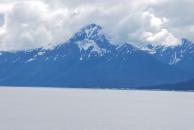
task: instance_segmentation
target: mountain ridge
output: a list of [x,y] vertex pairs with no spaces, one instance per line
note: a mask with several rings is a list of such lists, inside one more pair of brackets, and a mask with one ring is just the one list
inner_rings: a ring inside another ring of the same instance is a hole
[[188,73],[191,73],[194,77],[194,68],[193,70],[194,62],[194,43],[189,40],[183,38],[181,44],[180,44],[176,46],[172,46],[168,47],[160,45],[158,46],[148,45],[142,49],[145,51],[157,58],[157,59],[163,63],[168,64],[184,71]]
[[193,91],[194,89],[194,79],[192,80],[184,81],[172,84],[165,84],[154,86],[149,86],[140,88],[142,89],[146,89],[161,90],[170,90],[174,91],[172,90],[185,91]]

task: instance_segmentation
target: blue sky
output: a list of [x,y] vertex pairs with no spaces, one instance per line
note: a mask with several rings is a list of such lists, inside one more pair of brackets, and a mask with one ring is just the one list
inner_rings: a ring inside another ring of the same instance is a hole
[[105,34],[106,34],[109,39],[115,43],[132,42],[136,45],[142,45],[146,43],[173,45],[179,44],[182,37],[194,40],[194,14],[194,1],[190,0],[124,0],[82,0],[19,0],[0,0],[0,50],[18,50],[35,48],[45,46],[43,47],[53,46],[67,40],[80,28],[90,23],[95,23],[101,25]]

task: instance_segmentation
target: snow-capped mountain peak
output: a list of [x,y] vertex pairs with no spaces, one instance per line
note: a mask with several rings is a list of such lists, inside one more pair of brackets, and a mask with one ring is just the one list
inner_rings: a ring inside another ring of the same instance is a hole
[[[105,36],[103,32],[102,27],[96,24],[90,24],[81,28],[79,32],[75,33],[75,35],[70,39],[69,43],[72,44],[72,43],[76,45],[80,49],[81,57],[84,55],[88,55],[83,57],[89,57],[93,56],[101,56],[103,55],[110,50],[110,48],[114,46],[109,41]],[[84,58],[80,58],[82,59]]]
[[120,45],[116,48],[119,53],[126,54],[131,54],[139,50],[139,49],[128,43],[125,43]]
[[142,48],[142,50],[148,52],[148,53],[153,55],[154,54],[158,52],[159,50],[159,52],[163,52],[167,50],[165,49],[169,48],[167,46],[159,45],[150,44],[146,45],[146,46]]
[[89,24],[91,25],[86,26],[81,29],[82,32],[84,32],[87,38],[93,38],[98,35],[101,35],[102,31],[101,33],[102,29],[102,27],[98,25],[94,24]]
[[194,43],[191,41],[186,39],[182,39],[182,43],[183,44],[179,45],[179,49],[180,48],[185,52],[194,53]]
[[185,38],[182,38],[181,41],[182,41],[182,45],[184,45],[193,44],[192,41],[189,40]]
[[99,40],[97,41],[101,40],[102,41],[106,39],[102,31],[102,27],[98,25],[94,24],[90,24],[86,26],[85,26],[82,28],[81,28],[79,32],[75,33],[75,34],[72,38],[71,40],[83,40],[87,39],[92,40]]

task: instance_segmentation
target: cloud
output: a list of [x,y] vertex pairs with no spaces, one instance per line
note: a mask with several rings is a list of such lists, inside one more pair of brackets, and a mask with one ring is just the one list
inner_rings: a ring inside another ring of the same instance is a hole
[[0,3],[0,50],[20,50],[41,47],[52,47],[67,40],[77,31],[83,26],[92,23],[100,24],[103,28],[105,33],[110,40],[117,44],[124,42],[131,42],[138,46],[142,46],[146,43],[150,43],[172,45],[178,44],[180,39],[183,37],[194,40],[193,33],[194,35],[194,16],[190,13],[194,11],[193,7],[194,3],[192,0],[173,0],[169,1],[165,0],[123,0],[121,3],[117,0],[70,0],[27,0],[2,0]]
[[150,32],[146,32],[143,34],[143,38],[144,37],[146,41],[153,42],[161,43],[167,45],[176,45],[178,42],[178,40],[173,34],[169,33],[167,29],[163,29],[159,32],[154,34],[155,33]]

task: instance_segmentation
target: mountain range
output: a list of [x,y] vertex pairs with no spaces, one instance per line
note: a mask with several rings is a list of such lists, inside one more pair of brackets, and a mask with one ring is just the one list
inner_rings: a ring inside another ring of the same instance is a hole
[[157,86],[163,84],[173,84],[179,82],[194,79],[194,69],[192,69],[194,64],[194,44],[190,41],[186,39],[183,39],[181,44],[173,47],[160,46],[148,45],[143,48],[136,47],[128,43],[116,44],[111,43],[106,37],[102,30],[101,26],[95,24],[91,24],[82,28],[67,41],[51,49],[37,48],[38,49],[10,52],[6,52],[4,51],[0,52],[0,85],[9,86],[36,86],[59,87],[69,87],[100,88],[142,88],[146,86]]
[[142,49],[146,51],[155,57],[160,61],[163,63],[168,64],[177,68],[193,75],[194,75],[194,44],[193,42],[186,39],[182,39],[182,43],[176,46],[169,46],[171,47],[166,46],[158,45],[160,46],[154,45],[147,45],[147,46]]
[[171,84],[165,84],[153,86],[149,86],[141,87],[141,89],[146,89],[150,90],[148,89],[157,90],[173,90],[178,91],[176,90],[181,91],[193,91],[194,89],[194,78],[193,80],[185,81],[177,83]]

